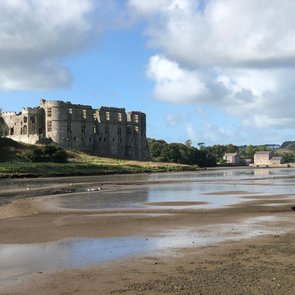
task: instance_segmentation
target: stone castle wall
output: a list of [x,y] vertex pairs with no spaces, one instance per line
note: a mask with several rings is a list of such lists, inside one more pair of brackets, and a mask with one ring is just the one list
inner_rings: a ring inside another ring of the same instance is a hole
[[11,112],[1,114],[6,126],[6,131],[3,135],[18,141],[32,144],[45,142],[51,140],[66,149],[74,149],[79,150],[92,151],[100,155],[114,157],[130,159],[146,160],[149,158],[146,137],[146,114],[139,112],[134,112],[126,113],[124,108],[102,107],[94,110],[91,106],[75,104],[63,101],[47,101],[42,99],[38,108],[30,108],[24,109],[18,114]]

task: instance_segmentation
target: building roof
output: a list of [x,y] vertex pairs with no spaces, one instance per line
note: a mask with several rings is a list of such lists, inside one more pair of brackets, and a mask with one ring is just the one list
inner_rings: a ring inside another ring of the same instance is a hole
[[254,154],[257,155],[268,155],[273,152],[270,151],[258,151]]
[[281,160],[283,158],[281,157],[272,157],[271,160]]
[[225,156],[236,156],[237,154],[237,152],[233,153],[225,153]]

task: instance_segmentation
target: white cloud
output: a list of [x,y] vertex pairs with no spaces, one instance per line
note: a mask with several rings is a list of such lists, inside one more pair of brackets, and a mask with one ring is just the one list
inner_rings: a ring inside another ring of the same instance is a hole
[[175,102],[179,102],[179,100],[184,103],[188,103],[193,102],[197,98],[201,98],[206,95],[207,91],[205,84],[201,80],[197,72],[187,70],[180,68],[178,64],[169,60],[162,56],[157,55],[152,57],[151,56],[146,73],[148,77],[156,82],[155,91],[155,96],[160,99]]
[[129,0],[129,6],[139,15],[147,20],[147,28],[145,32],[149,39],[148,44],[162,52],[150,58],[147,71],[147,77],[155,82],[155,98],[175,103],[210,103],[226,111],[229,115],[238,117],[243,127],[272,128],[293,128],[295,121],[292,111],[295,106],[295,22],[294,15],[295,1],[283,0],[217,0],[206,1],[203,8],[200,1],[190,0],[168,1],[162,0],[158,6],[159,1],[149,1]]
[[67,87],[71,82],[71,74],[69,70],[63,63],[63,58],[80,52],[91,45],[93,35],[99,37],[99,29],[92,22],[91,13],[95,10],[94,0],[46,0],[42,1],[36,0],[2,0],[0,3],[0,88],[10,90],[47,89],[63,87]]
[[190,114],[188,113],[187,113],[180,112],[175,114],[171,113],[167,114],[165,118],[166,123],[168,127],[175,127],[180,125],[184,123],[190,118]]

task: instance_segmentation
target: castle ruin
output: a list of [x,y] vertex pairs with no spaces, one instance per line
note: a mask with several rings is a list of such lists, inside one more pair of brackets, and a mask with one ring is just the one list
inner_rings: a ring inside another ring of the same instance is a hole
[[141,112],[130,112],[126,113],[124,108],[102,107],[94,110],[91,106],[76,104],[66,101],[48,101],[41,98],[40,107],[30,108],[24,108],[20,113],[10,112],[5,112],[1,114],[2,123],[5,127],[2,135],[17,141],[32,144],[41,143],[54,142],[66,149],[73,149],[78,150],[91,151],[101,156],[114,157],[125,159],[149,160],[146,136],[146,115]]

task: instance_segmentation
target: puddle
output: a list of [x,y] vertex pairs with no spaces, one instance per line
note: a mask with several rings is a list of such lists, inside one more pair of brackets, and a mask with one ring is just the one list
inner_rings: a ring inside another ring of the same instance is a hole
[[279,234],[285,231],[283,227],[280,227],[280,223],[289,220],[284,218],[269,216],[256,217],[258,218],[245,219],[238,223],[230,224],[206,225],[194,229],[190,228],[181,228],[166,233],[160,236],[152,236],[144,237],[134,236],[110,238],[92,239],[69,239],[53,242],[34,244],[0,244],[0,282],[13,282],[13,280],[32,274],[76,268],[98,264],[105,261],[114,260],[124,258],[131,256],[138,256],[150,254],[157,255],[172,255],[174,250],[184,247],[200,247],[212,244],[233,240],[239,240],[267,234]]

